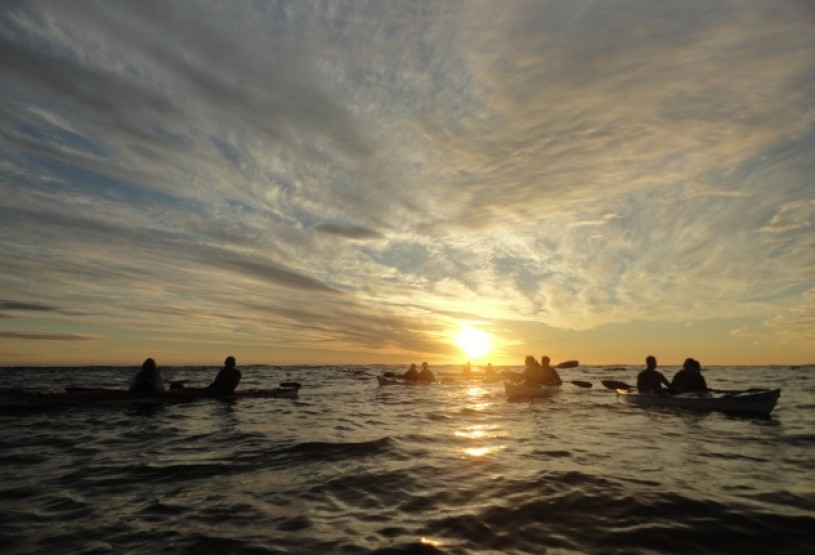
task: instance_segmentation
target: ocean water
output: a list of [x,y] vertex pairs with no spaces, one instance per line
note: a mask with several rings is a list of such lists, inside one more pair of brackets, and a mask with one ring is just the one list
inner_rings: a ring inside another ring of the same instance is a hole
[[[559,371],[564,380],[589,380],[595,388],[584,389],[568,384],[548,399],[508,402],[501,384],[459,380],[455,385],[377,387],[376,375],[405,368],[385,366],[286,367],[244,366],[242,387],[272,387],[281,381],[298,380],[303,386],[298,400],[275,399],[207,400],[154,407],[67,407],[0,413],[0,550],[4,553],[456,553],[602,553],[760,553],[815,554],[815,367],[724,367],[706,369],[707,384],[716,388],[781,387],[781,399],[769,419],[666,409],[645,409],[618,403],[614,392],[602,387],[600,379],[615,379],[634,383],[638,368],[583,367]],[[59,389],[67,386],[124,387],[136,368],[1,368],[0,386]],[[164,368],[165,377],[206,386],[218,368]],[[457,368],[436,368],[437,375],[452,374]]]

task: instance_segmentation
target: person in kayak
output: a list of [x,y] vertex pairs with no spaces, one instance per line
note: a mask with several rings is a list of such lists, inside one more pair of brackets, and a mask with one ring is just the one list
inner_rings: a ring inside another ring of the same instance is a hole
[[537,361],[534,356],[528,354],[525,358],[525,367],[519,379],[527,385],[532,386],[538,385],[539,373],[539,367],[540,365]]
[[412,381],[417,381],[419,378],[419,374],[417,371],[415,364],[411,364],[409,368],[405,373],[401,375],[401,378]]
[[233,392],[239,383],[242,376],[241,371],[236,368],[236,359],[232,356],[228,356],[224,362],[224,367],[220,370],[212,384],[205,388],[219,394],[229,394]]
[[701,373],[701,364],[693,358],[689,358],[684,361],[683,368],[673,378],[670,387],[673,393],[681,393],[701,391],[705,391],[708,389],[704,378]]
[[435,377],[432,371],[430,370],[427,362],[423,362],[421,371],[418,374],[418,381],[427,383],[431,383],[435,382]]
[[544,355],[541,359],[541,365],[539,370],[540,382],[543,385],[557,386],[562,385],[562,381],[555,368],[550,365],[550,358]]
[[134,376],[129,387],[129,391],[137,393],[154,394],[159,394],[164,393],[166,389],[163,377],[159,368],[153,358],[147,358],[143,363],[141,369]]
[[[637,377],[637,389],[642,393],[663,393],[670,390],[671,386],[666,377],[660,372],[656,370],[657,366],[657,362],[655,356],[648,356],[646,359],[646,368],[639,373]],[[662,388],[664,384],[665,389]]]

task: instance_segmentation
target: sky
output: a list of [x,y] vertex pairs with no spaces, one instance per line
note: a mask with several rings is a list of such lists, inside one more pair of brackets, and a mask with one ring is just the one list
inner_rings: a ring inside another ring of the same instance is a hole
[[138,365],[150,355],[161,364],[218,364],[229,354],[241,364],[522,364],[526,354],[591,364],[641,364],[649,353],[668,366],[693,356],[705,365],[814,363],[815,345],[815,5],[805,0],[463,1],[52,1],[3,1],[0,20],[0,365]]

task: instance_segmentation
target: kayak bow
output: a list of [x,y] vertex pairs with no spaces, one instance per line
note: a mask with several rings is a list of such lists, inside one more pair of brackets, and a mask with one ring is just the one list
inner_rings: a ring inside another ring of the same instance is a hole
[[504,387],[508,400],[525,399],[547,397],[560,390],[560,386],[530,386],[523,384],[515,384],[508,381],[504,381]]

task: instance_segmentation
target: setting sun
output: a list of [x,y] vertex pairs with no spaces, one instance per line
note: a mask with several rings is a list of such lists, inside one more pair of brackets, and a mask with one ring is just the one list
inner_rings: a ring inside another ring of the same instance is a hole
[[484,331],[467,324],[462,324],[461,329],[455,337],[456,342],[467,358],[480,358],[486,356],[492,351],[493,345],[492,336],[488,333]]

